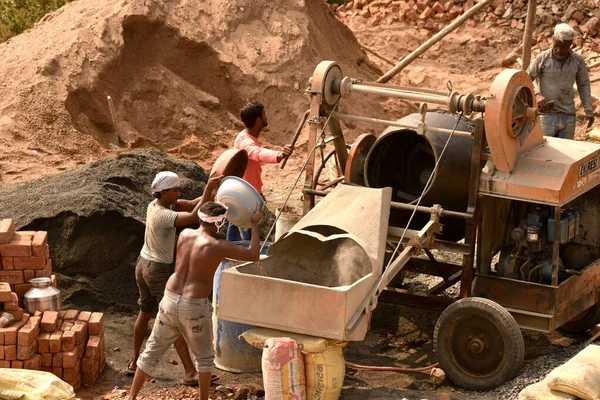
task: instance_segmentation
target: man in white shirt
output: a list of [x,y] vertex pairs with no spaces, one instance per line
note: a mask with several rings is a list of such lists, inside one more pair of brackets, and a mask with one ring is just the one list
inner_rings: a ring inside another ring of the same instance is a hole
[[[190,225],[199,222],[198,211],[202,204],[213,199],[222,177],[215,177],[209,178],[202,197],[191,200],[179,199],[181,192],[179,177],[175,173],[168,171],[162,171],[157,174],[151,187],[155,200],[148,204],[144,244],[137,262],[135,272],[140,296],[138,302],[140,309],[134,328],[134,348],[132,357],[125,373],[134,375],[141,347],[147,331],[149,321],[156,312],[158,305],[162,299],[167,281],[173,272],[173,260],[176,238],[176,228]],[[185,370],[184,384],[197,384],[196,370],[190,357],[187,345],[183,337],[179,337],[174,343]]]

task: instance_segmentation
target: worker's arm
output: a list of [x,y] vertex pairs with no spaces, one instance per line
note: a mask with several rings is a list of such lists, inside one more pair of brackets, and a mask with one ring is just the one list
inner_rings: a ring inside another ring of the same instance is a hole
[[202,196],[192,200],[177,200],[176,209],[178,212],[180,207],[186,211],[179,211],[175,220],[175,226],[180,227],[190,225],[199,222],[198,211],[202,204],[203,204],[214,199],[216,192],[223,178],[222,175],[218,177],[213,177],[209,178],[206,185]]
[[589,120],[588,124],[588,128],[591,127],[594,121],[594,116],[592,103],[591,90],[591,84],[588,73],[587,68],[583,60],[577,73],[576,78],[576,82],[580,97],[585,113]]
[[541,94],[540,89],[539,83],[541,66],[542,61],[542,57],[538,56],[533,61],[529,66],[527,71],[529,75],[533,82],[534,90],[535,95],[537,104],[540,111],[545,111],[547,107],[545,97]]
[[260,162],[265,163],[277,163],[281,161],[286,155],[290,155],[292,152],[291,146],[285,146],[282,151],[278,151],[265,148],[258,145],[256,143],[252,138],[246,136],[241,139],[236,145],[236,147],[244,149],[247,151],[249,159]]
[[221,257],[242,261],[258,261],[260,257],[260,232],[258,226],[258,224],[263,218],[265,211],[264,207],[251,216],[251,242],[248,248],[228,242],[223,240],[219,241],[220,245]]

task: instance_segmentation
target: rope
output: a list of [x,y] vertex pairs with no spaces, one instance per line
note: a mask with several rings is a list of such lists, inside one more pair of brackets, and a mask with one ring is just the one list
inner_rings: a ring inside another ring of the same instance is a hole
[[404,229],[400,239],[394,250],[391,257],[388,262],[386,269],[390,266],[405,236],[405,234],[412,220],[423,197],[424,193],[428,190],[432,180],[437,170],[441,160],[454,133],[457,128],[460,121],[463,116],[462,110],[458,119],[443,148],[431,174],[420,196],[418,197],[416,205]]
[[420,372],[424,372],[430,370],[439,366],[439,363],[437,363],[423,367],[417,368],[404,368],[394,367],[372,366],[368,366],[351,363],[346,361],[345,363],[348,367],[359,370],[385,371],[399,372],[402,373]]
[[[281,209],[284,210],[291,196],[309,161],[316,149],[321,146],[321,144],[324,134],[326,128],[331,117],[335,111],[339,103],[340,99],[338,98],[327,118],[313,148],[311,150],[295,181],[286,198]],[[263,242],[260,249],[260,253],[261,253],[270,236],[272,232],[275,227],[278,220],[281,215],[281,211],[276,217]]]

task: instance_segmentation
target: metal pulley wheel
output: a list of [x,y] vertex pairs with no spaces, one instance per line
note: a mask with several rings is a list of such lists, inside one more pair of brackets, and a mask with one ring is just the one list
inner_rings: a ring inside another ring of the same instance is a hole
[[365,162],[370,149],[376,141],[376,136],[371,134],[361,134],[354,142],[351,146],[345,168],[345,181],[353,183],[362,186],[366,186],[366,183],[364,175],[365,166]]
[[316,67],[312,77],[311,88],[311,92],[316,93],[321,93],[323,97],[323,101],[327,106],[332,106],[337,102],[340,97],[339,90],[339,85],[343,77],[341,69],[334,61],[322,61]]
[[498,304],[485,298],[472,297],[458,300],[447,308],[441,315],[436,324],[434,334],[434,347],[441,367],[452,381],[459,386],[471,390],[487,390],[497,387],[516,376],[522,365],[524,357],[524,341],[518,324],[509,312]]

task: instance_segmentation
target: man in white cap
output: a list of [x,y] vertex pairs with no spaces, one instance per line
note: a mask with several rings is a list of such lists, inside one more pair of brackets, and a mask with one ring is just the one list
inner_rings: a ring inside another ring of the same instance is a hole
[[[543,113],[540,118],[544,135],[570,139],[574,139],[576,118],[573,84],[576,83],[585,113],[588,118],[588,128],[592,126],[594,119],[591,94],[591,85],[584,59],[581,55],[571,50],[573,40],[578,34],[570,25],[562,23],[557,25],[554,30],[553,43],[552,48],[543,52],[537,56],[528,68],[528,72],[534,83],[536,98],[539,109]],[[554,102],[551,107],[548,102]]]
[[198,213],[201,223],[197,230],[185,229],[180,235],[177,247],[177,258],[175,270],[167,282],[163,299],[145,350],[137,362],[138,367],[131,388],[129,399],[135,400],[148,375],[154,371],[162,356],[174,341],[184,338],[193,354],[199,388],[200,400],[208,400],[211,374],[214,364],[214,353],[212,329],[212,308],[209,296],[213,287],[214,274],[220,263],[226,258],[244,261],[258,261],[260,256],[260,247],[258,225],[264,214],[264,208],[251,216],[251,242],[249,247],[239,246],[216,238],[219,229],[225,221],[227,207],[220,203],[208,202],[201,206]]
[[[136,280],[139,290],[139,297],[138,302],[140,309],[134,328],[134,345],[133,354],[126,371],[127,374],[134,374],[142,343],[147,332],[149,320],[155,312],[163,296],[167,281],[173,272],[173,257],[176,239],[176,228],[190,225],[199,222],[198,211],[201,205],[213,199],[222,177],[213,177],[209,178],[202,196],[193,200],[178,199],[181,195],[180,180],[176,173],[168,171],[162,171],[157,174],[151,186],[154,199],[147,207],[147,212],[144,244],[137,262],[135,272]],[[188,348],[183,338],[179,337],[174,343],[185,370],[184,384],[196,384],[196,371],[189,354]]]

